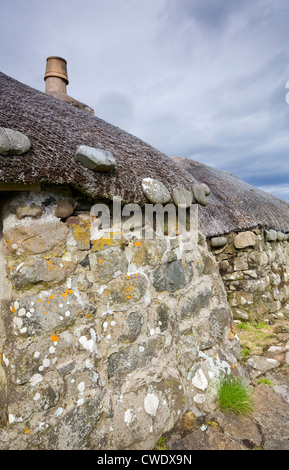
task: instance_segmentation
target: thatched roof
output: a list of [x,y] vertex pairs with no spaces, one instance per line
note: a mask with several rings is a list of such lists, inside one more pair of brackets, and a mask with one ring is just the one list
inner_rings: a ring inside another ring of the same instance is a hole
[[208,205],[204,207],[199,206],[199,223],[200,227],[208,237],[216,236],[226,234],[232,231],[241,231],[259,226],[266,228],[273,229],[285,232],[289,232],[289,205],[288,203],[241,180],[232,174],[200,163],[190,159],[179,157],[172,157],[172,160],[198,180],[208,185],[212,191],[208,199]]
[[[68,184],[85,195],[95,198],[101,197],[111,199],[115,196],[121,197],[124,203],[134,202],[142,205],[147,202],[141,187],[142,179],[147,177],[154,178],[164,183],[171,193],[173,186],[182,184],[186,189],[191,189],[193,180],[189,173],[177,165],[165,155],[139,139],[124,131],[86,112],[46,94],[25,85],[0,72],[0,126],[22,132],[29,138],[32,144],[31,148],[27,154],[18,156],[0,156],[0,183],[22,183],[26,184],[39,183]],[[116,169],[110,173],[96,173],[86,168],[74,160],[75,151],[81,144],[110,151],[116,159]]]

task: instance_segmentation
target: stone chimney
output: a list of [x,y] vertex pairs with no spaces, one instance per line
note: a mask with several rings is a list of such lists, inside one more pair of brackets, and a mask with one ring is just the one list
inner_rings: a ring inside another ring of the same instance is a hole
[[52,56],[47,58],[46,69],[44,78],[45,82],[45,92],[49,94],[50,93],[52,94],[56,92],[67,94],[66,89],[67,84],[68,86],[67,64],[66,60],[60,57]]
[[67,95],[66,87],[69,83],[67,71],[67,64],[66,60],[60,57],[55,56],[51,56],[47,58],[45,74],[44,78],[45,82],[45,93],[53,96],[57,99],[65,102],[85,111],[89,112],[90,114],[94,114],[94,110],[85,104],[80,102],[73,98]]

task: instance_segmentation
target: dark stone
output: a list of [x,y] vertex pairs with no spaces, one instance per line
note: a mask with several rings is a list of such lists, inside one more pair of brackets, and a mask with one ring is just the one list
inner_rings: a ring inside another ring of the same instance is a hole
[[164,304],[160,304],[162,305],[159,305],[156,312],[157,314],[157,325],[163,333],[168,327],[168,319],[169,321],[168,309]]
[[90,264],[89,257],[87,254],[86,257],[79,263],[82,267],[87,268],[87,266],[90,270]]
[[151,360],[154,354],[154,350],[156,345],[154,340],[147,343],[135,344],[131,345],[126,348],[112,354],[108,359],[108,377],[109,379],[116,375],[131,372],[131,371],[145,367]]
[[46,207],[57,203],[57,201],[54,197],[50,196],[51,197],[46,198],[44,202],[41,204],[44,205]]
[[161,292],[163,291],[174,292],[187,286],[191,280],[192,276],[192,268],[189,262],[186,266],[182,260],[177,260],[170,263],[165,263],[158,266],[154,273],[153,285],[156,291]]
[[62,219],[65,219],[72,215],[74,211],[74,204],[72,201],[65,199],[59,199],[57,203],[57,205],[54,212],[55,217]]
[[186,317],[194,314],[195,315],[203,308],[207,307],[209,304],[212,294],[211,289],[204,289],[206,290],[202,291],[192,298],[189,298],[186,304],[186,305],[181,308],[181,319],[185,319]]
[[138,336],[140,333],[142,326],[142,316],[140,313],[136,312],[131,312],[128,317],[127,321],[129,328],[129,332],[126,334],[121,335],[118,339],[121,341],[127,340],[131,342],[135,341]]

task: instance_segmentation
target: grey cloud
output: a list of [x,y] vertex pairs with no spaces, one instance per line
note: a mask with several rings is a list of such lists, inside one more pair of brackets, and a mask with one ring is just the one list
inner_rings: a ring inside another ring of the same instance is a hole
[[119,127],[124,129],[128,128],[132,125],[134,117],[134,106],[133,101],[130,96],[126,93],[117,92],[113,91],[109,91],[100,94],[99,98],[94,107],[97,116]]

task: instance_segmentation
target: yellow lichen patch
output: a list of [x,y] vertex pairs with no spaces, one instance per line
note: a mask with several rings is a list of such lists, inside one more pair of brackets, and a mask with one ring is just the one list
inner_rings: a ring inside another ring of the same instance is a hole
[[97,239],[91,240],[92,244],[92,251],[94,252],[103,250],[108,247],[119,246],[120,246],[126,243],[126,241],[122,236],[122,232],[112,232],[107,236],[109,237],[101,237],[101,239]]

